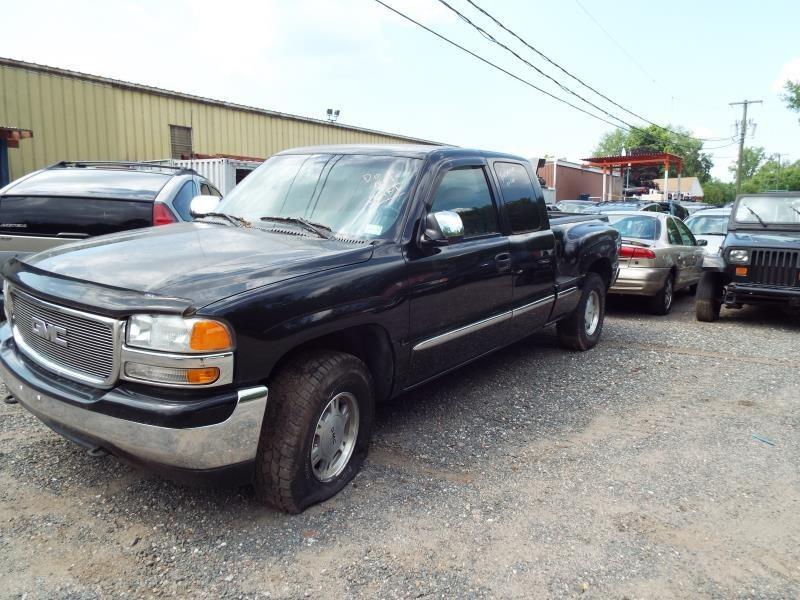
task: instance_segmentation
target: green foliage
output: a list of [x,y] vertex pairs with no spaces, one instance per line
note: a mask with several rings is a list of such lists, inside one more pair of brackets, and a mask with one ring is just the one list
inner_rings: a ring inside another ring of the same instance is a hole
[[735,199],[735,184],[728,182],[724,182],[715,178],[713,178],[702,184],[704,193],[703,202],[717,206],[721,206]]
[[786,92],[782,97],[790,110],[796,111],[800,112],[800,82],[787,81],[784,88]]
[[[764,163],[767,156],[763,147],[747,147],[743,149],[743,162],[742,181],[746,181],[754,176],[758,170]],[[738,164],[738,160],[729,166],[728,170],[735,176],[737,172]]]
[[780,165],[775,161],[769,161],[761,166],[751,179],[743,182],[742,187],[742,192],[760,192],[772,190],[800,191],[800,161]]
[[[697,176],[702,183],[708,181],[713,164],[711,156],[702,152],[702,142],[689,136],[689,131],[684,128],[669,125],[669,129],[677,133],[671,133],[655,126],[632,130],[628,133],[618,129],[604,134],[595,150],[595,156],[610,155],[619,155],[624,147],[629,154],[638,151],[653,152],[667,152],[675,154],[683,158],[682,176]],[[648,169],[641,169],[639,179],[656,179],[663,176],[663,167]]]

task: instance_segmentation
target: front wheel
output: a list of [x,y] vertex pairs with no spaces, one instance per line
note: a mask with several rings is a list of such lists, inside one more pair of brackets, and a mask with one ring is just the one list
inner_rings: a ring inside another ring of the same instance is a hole
[[717,276],[713,273],[709,272],[704,274],[699,283],[696,295],[695,308],[696,321],[707,322],[713,322],[719,319],[721,307],[722,286],[720,284]]
[[334,496],[357,474],[367,454],[374,411],[373,387],[369,371],[361,360],[346,353],[330,351],[315,351],[299,357],[283,368],[271,382],[269,398],[258,450],[254,485],[259,499],[285,512],[299,513],[309,506]]
[[601,277],[595,273],[590,273],[585,277],[581,298],[575,310],[567,317],[557,323],[557,332],[561,345],[569,349],[583,351],[593,348],[600,339],[604,320],[606,297],[606,287]]

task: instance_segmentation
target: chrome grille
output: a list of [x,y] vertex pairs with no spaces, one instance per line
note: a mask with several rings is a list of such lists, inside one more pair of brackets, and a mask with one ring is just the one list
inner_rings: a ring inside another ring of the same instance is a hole
[[798,273],[800,273],[800,251],[761,249],[751,250],[751,266],[748,279],[753,283],[765,285],[784,286],[798,286]]
[[[55,305],[33,297],[12,288],[10,292],[14,338],[22,352],[45,368],[81,382],[104,386],[112,385],[118,374],[118,338],[121,327],[119,321]],[[35,332],[35,319],[52,327],[63,328],[66,345],[61,345]]]

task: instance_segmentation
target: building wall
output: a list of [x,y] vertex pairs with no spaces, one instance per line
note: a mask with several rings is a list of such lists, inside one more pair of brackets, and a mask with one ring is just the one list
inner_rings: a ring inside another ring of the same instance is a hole
[[21,141],[19,149],[9,149],[10,176],[13,180],[31,171],[61,160],[149,160],[170,158],[170,124],[192,127],[194,153],[266,157],[287,148],[314,144],[423,142],[412,138],[364,130],[320,121],[232,105],[152,88],[0,58],[0,125],[30,129],[35,137]]
[[[599,199],[603,191],[602,173],[592,170],[569,165],[559,161],[556,171],[556,175],[554,178],[554,161],[548,161],[540,171],[540,175],[544,178],[548,187],[556,187],[556,201],[572,199],[578,199],[581,194],[588,194],[592,197]],[[611,199],[620,199],[622,195],[622,177],[616,176],[607,176],[607,192],[611,194]]]

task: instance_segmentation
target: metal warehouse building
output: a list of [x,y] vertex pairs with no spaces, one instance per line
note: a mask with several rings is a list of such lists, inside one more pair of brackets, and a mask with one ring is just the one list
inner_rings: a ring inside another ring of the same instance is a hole
[[346,143],[434,143],[429,141],[266,110],[0,57],[0,180],[17,178],[31,171],[61,160],[116,160],[133,161],[188,157],[192,155],[220,155],[264,158],[284,149],[304,145]]

